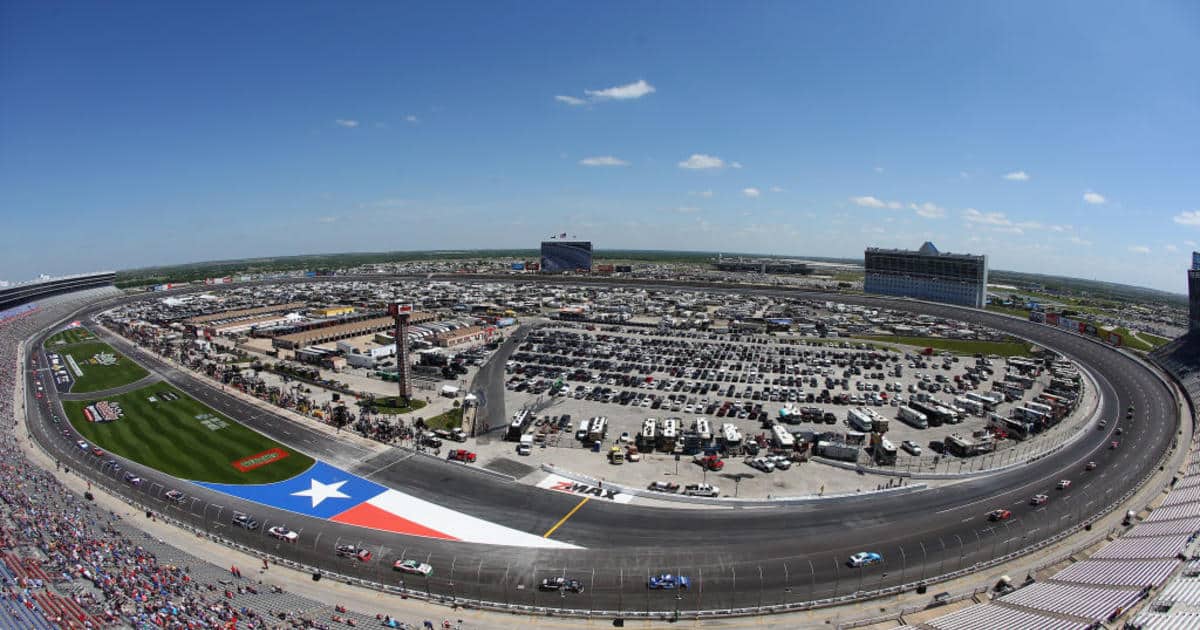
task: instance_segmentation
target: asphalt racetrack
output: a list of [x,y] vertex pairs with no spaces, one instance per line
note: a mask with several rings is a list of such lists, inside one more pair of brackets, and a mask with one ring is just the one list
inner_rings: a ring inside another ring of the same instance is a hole
[[[396,448],[368,458],[365,450],[230,396],[117,337],[101,334],[106,341],[191,396],[279,442],[377,483],[479,518],[539,536],[554,528],[552,538],[584,549],[536,549],[463,543],[391,534],[265,508],[126,462],[147,481],[135,488],[103,470],[50,420],[51,410],[62,413],[52,387],[46,399],[27,399],[34,437],[68,466],[89,468],[89,477],[155,510],[238,543],[324,570],[441,596],[501,603],[619,613],[744,609],[809,601],[926,580],[1002,556],[1057,534],[1101,511],[1158,469],[1160,457],[1174,440],[1179,420],[1175,401],[1165,385],[1143,364],[1096,342],[1056,329],[982,311],[862,296],[674,285],[679,288],[775,294],[911,310],[985,325],[1052,348],[1089,368],[1104,398],[1098,414],[1109,422],[1105,430],[1091,430],[1073,447],[1013,470],[915,494],[848,498],[797,506],[699,511],[587,500],[516,483]],[[650,591],[646,586],[648,576],[666,572],[688,575],[693,585],[686,591]],[[540,579],[559,575],[583,581],[584,593],[537,592]],[[398,574],[390,568],[396,559],[416,559],[434,565],[430,578]],[[346,542],[375,551],[368,563],[335,557],[334,546]],[[847,568],[846,557],[862,550],[881,552],[884,563],[863,569]],[[301,534],[297,543],[281,543],[264,535],[265,528],[283,523]],[[252,513],[264,526],[252,532],[230,526],[234,509]],[[190,497],[182,506],[162,500],[162,493],[176,487]],[[1012,520],[990,523],[984,514],[998,507],[1013,511]],[[1047,505],[1030,507],[1028,498],[1040,492],[1052,496]],[[488,405],[489,422],[504,421],[502,405]],[[1116,427],[1123,427],[1120,449],[1109,449]],[[44,365],[39,337],[29,356]],[[1075,482],[1067,491],[1053,489],[1063,477]],[[1123,420],[1126,407],[1137,409],[1135,422]],[[1096,460],[1098,469],[1085,474],[1084,464]]]

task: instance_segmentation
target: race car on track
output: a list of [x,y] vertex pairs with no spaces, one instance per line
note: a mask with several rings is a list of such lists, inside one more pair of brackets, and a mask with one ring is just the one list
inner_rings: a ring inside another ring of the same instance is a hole
[[987,517],[989,521],[1001,521],[1010,519],[1012,515],[1011,510],[1002,509],[997,509],[988,513]]
[[89,447],[88,443],[82,440],[78,440],[76,444],[78,448],[85,451],[89,449]]
[[472,463],[476,462],[477,456],[475,453],[464,449],[454,449],[449,451],[447,458],[448,460],[459,461],[466,463]]
[[336,548],[336,553],[338,557],[351,558],[355,558],[363,562],[369,561],[371,557],[371,553],[369,550],[357,547],[354,545],[338,545]]
[[138,486],[142,483],[142,479],[139,477],[132,474],[133,473],[126,472],[124,476],[124,481],[134,486]]
[[413,560],[398,560],[394,563],[393,568],[404,573],[419,575],[427,577],[431,575],[433,571],[433,567],[429,564]]
[[848,559],[847,564],[852,567],[861,567],[868,566],[882,562],[882,555],[876,552],[864,552],[853,553]]
[[581,593],[585,589],[579,580],[565,578],[560,576],[555,577],[544,578],[539,584],[539,590],[548,591],[562,591],[574,593]]
[[101,449],[97,447],[92,447],[91,452],[92,456],[101,457],[105,455],[105,452]]
[[287,542],[293,542],[297,541],[299,537],[298,533],[290,530],[284,526],[273,526],[267,530],[270,535],[275,538]]
[[1095,461],[1089,461],[1085,466],[1085,470],[1090,471],[1096,469],[1097,465]]
[[1071,485],[1071,481],[1065,479],[1059,481],[1057,485],[1057,489],[1062,490],[1068,489]]
[[1110,445],[1110,449],[1117,449],[1119,446],[1119,442],[1117,441],[1112,441]]
[[183,503],[185,499],[185,495],[181,491],[175,490],[170,490],[165,493],[165,497],[169,500],[177,504]]
[[649,577],[648,585],[648,589],[661,590],[686,589],[690,587],[690,580],[687,576],[679,575],[678,576],[667,573]]
[[239,512],[234,512],[232,519],[232,524],[238,527],[252,531],[258,528],[259,523],[247,514]]
[[1032,497],[1030,501],[1030,505],[1042,505],[1048,502],[1048,496],[1044,494],[1037,494]]

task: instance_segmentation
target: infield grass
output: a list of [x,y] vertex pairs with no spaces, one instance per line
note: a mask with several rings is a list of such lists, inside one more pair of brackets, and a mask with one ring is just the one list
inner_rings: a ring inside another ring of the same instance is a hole
[[[99,423],[88,422],[83,409],[97,401],[64,401],[63,406],[71,423],[85,439],[101,448],[182,479],[233,484],[256,484],[277,482],[294,476],[313,465],[313,459],[290,449],[222,415],[171,386],[159,383],[121,395],[102,399],[120,404],[125,416],[115,421]],[[273,449],[280,448],[288,455],[245,473],[233,466],[233,462]],[[173,400],[162,397],[165,392],[179,397]]]
[[[71,393],[85,393],[104,390],[135,382],[149,374],[146,370],[128,358],[118,353],[106,343],[98,341],[86,341],[51,349],[64,356],[63,362],[66,355],[72,356],[82,372],[82,376],[76,375],[67,362],[67,369],[75,380],[71,388]],[[116,357],[116,363],[111,366],[93,362],[93,356],[106,353]]]
[[97,339],[94,335],[84,327],[76,327],[59,332],[46,339],[44,346],[48,349],[54,349],[61,346]]

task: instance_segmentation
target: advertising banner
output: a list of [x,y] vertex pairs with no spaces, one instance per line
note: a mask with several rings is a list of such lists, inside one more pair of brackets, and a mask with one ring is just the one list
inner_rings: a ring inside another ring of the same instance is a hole
[[1123,341],[1121,335],[1115,332],[1109,334],[1109,344],[1116,346],[1121,346]]
[[1084,328],[1083,332],[1089,335],[1093,336],[1097,336],[1097,329],[1095,325],[1088,323]]
[[1047,324],[1054,326],[1059,326],[1059,313],[1047,313],[1045,316],[1045,320]]
[[511,264],[511,270],[517,271],[521,271],[525,270],[525,262],[515,262]]

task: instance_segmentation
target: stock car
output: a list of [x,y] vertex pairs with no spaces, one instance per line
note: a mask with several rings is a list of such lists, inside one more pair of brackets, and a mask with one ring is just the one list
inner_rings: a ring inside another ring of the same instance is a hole
[[81,450],[86,451],[90,448],[87,442],[82,440],[76,442],[77,447]]
[[169,500],[177,504],[183,503],[186,497],[181,491],[175,490],[170,490],[165,493],[165,497]]
[[91,450],[91,454],[96,457],[101,457],[105,455],[105,452],[101,449],[97,447],[93,447]]
[[649,589],[656,590],[688,589],[690,586],[690,580],[687,576],[666,573],[655,576],[651,576],[648,581],[647,585]]
[[883,559],[882,555],[876,552],[864,552],[856,553],[850,556],[847,561],[848,566],[855,567],[864,567],[880,563]]
[[987,514],[987,519],[990,521],[1002,521],[1010,519],[1012,515],[1012,511],[1005,509],[995,509]]
[[1049,498],[1046,494],[1037,494],[1032,497],[1030,501],[1030,505],[1042,505],[1047,503]]
[[585,589],[579,580],[566,578],[559,576],[557,577],[544,578],[539,584],[539,590],[548,591],[562,591],[574,593],[581,593]]
[[370,551],[356,546],[348,545],[338,545],[336,548],[336,553],[338,557],[349,558],[355,558],[363,562],[369,561],[372,555]]
[[284,526],[274,526],[267,530],[270,535],[275,538],[287,542],[294,542],[298,540],[299,534],[291,530]]
[[123,477],[124,481],[134,486],[138,486],[142,483],[142,479],[140,477],[136,476],[127,471]]
[[239,512],[234,512],[232,519],[232,524],[235,526],[252,531],[258,528],[259,523],[247,514]]
[[421,562],[414,560],[397,560],[393,565],[394,570],[400,571],[404,573],[419,575],[426,577],[430,576],[433,572],[433,568],[430,564]]
[[1071,480],[1063,479],[1058,482],[1056,487],[1060,490],[1064,490],[1068,489],[1071,485]]

